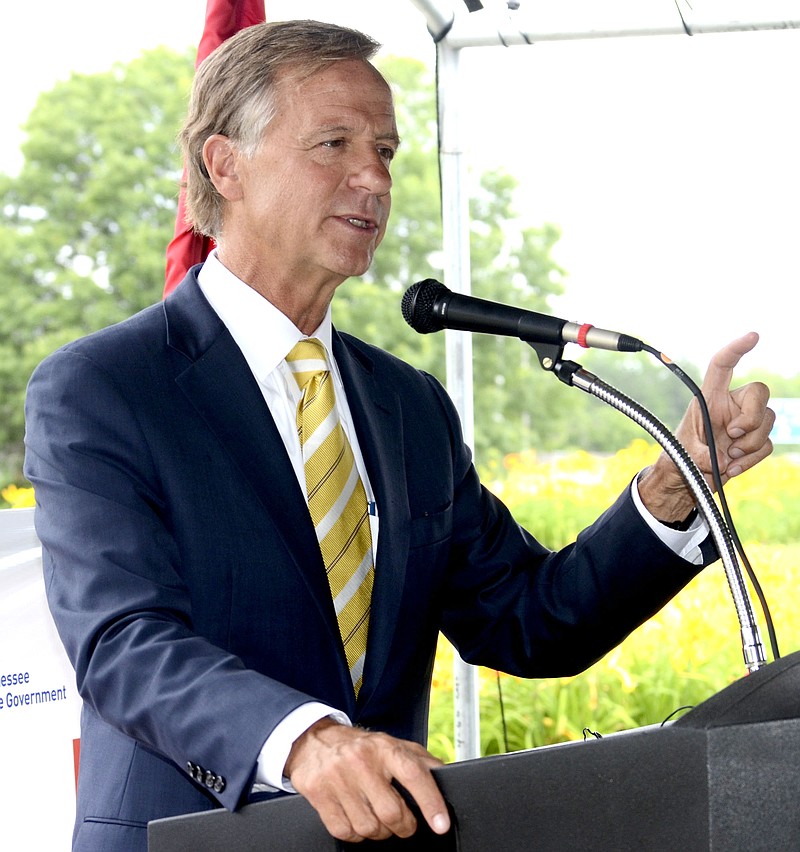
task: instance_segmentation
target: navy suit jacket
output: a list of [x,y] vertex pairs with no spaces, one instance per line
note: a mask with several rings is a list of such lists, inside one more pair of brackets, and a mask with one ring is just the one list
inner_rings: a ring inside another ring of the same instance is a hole
[[525,676],[567,675],[587,667],[661,606],[698,570],[677,558],[651,534],[626,492],[574,545],[552,554],[516,524],[504,506],[480,485],[449,397],[434,379],[367,344],[335,331],[333,345],[380,515],[375,587],[363,689],[355,702],[322,562],[305,501],[263,397],[240,351],[196,284],[196,268],[170,297],[129,320],[68,345],[44,361],[31,378],[27,402],[26,473],[37,489],[37,532],[43,544],[46,587],[53,616],[72,663],[84,702],[75,849],[145,849],[145,823],[155,818],[216,807],[237,808],[248,800],[257,754],[278,720],[311,698],[339,707],[359,724],[425,743],[431,668],[440,629],[467,660]]

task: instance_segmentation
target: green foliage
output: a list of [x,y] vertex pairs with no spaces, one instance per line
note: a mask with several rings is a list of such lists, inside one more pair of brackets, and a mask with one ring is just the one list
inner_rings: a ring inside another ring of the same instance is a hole
[[36,364],[59,345],[130,315],[160,298],[164,283],[164,252],[174,229],[181,165],[175,142],[193,71],[193,57],[159,49],[102,74],[74,75],[41,95],[27,122],[23,169],[17,177],[0,176],[4,204],[0,213],[0,259],[6,276],[0,296],[0,470],[9,478],[18,478],[22,454],[23,404],[26,381]]
[[23,147],[24,166],[11,194],[15,212],[7,217],[20,228],[28,227],[45,246],[51,267],[37,282],[55,295],[81,302],[85,326],[94,328],[135,312],[158,298],[163,288],[163,252],[174,228],[180,161],[174,141],[184,108],[193,69],[192,59],[159,48],[101,75],[75,75],[41,96],[25,128],[29,137]]

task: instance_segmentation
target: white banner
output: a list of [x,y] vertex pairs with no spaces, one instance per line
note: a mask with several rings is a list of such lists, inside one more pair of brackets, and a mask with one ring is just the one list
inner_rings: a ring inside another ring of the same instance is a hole
[[41,566],[41,549],[33,528],[33,509],[0,510],[0,764],[5,779],[2,795],[3,824],[0,845],[6,849],[66,852],[70,849],[75,810],[80,701],[75,685],[74,673],[61,644],[47,608]]

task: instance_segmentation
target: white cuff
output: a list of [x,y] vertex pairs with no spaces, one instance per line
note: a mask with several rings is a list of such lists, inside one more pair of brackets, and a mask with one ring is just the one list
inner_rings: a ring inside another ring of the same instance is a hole
[[310,702],[300,706],[291,712],[279,722],[265,742],[258,756],[254,791],[275,791],[296,792],[283,773],[290,750],[295,741],[316,722],[323,718],[328,717],[341,724],[351,726],[351,720],[343,713],[319,702]]
[[691,563],[697,565],[702,564],[703,558],[700,546],[709,534],[709,528],[699,513],[687,531],[676,530],[663,524],[654,517],[645,506],[639,493],[637,484],[638,480],[638,475],[632,483],[631,492],[634,504],[642,517],[657,537],[678,556]]

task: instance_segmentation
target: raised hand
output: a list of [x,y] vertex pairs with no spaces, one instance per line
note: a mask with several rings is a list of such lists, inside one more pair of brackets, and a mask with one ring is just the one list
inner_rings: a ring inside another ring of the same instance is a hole
[[[751,468],[768,456],[773,448],[769,436],[775,421],[774,412],[768,408],[769,388],[761,382],[752,382],[731,391],[733,373],[741,358],[753,349],[759,338],[754,331],[729,343],[712,357],[702,385],[702,391],[709,410],[717,453],[717,458],[723,483]],[[694,501],[680,474],[666,455],[662,454],[654,465],[640,478],[639,489],[643,502],[655,517],[666,522],[680,520],[690,513]],[[713,488],[709,447],[699,405],[693,400],[676,432],[676,436],[690,454]]]

